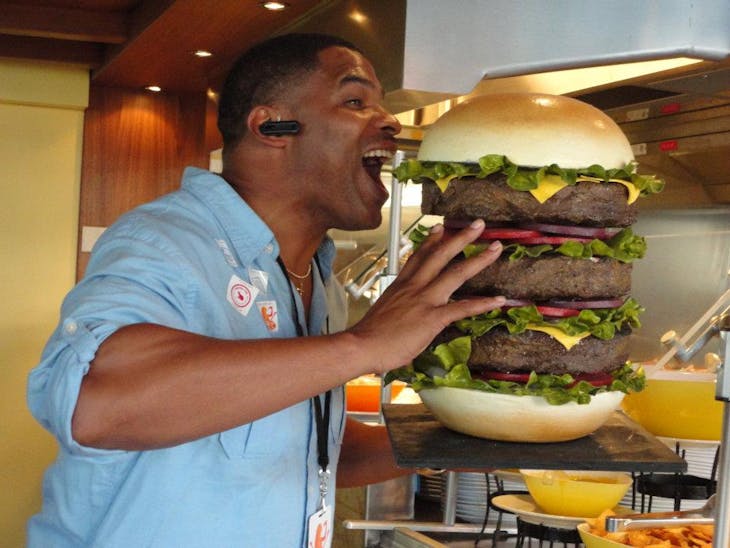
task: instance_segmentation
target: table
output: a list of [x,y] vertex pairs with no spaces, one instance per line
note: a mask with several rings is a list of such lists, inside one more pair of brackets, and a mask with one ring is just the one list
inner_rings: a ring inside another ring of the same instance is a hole
[[441,425],[423,404],[384,404],[383,412],[397,464],[405,468],[430,468],[484,470],[499,468],[598,470],[646,472],[686,472],[688,463],[658,439],[620,411],[616,411],[602,427],[592,434],[573,441],[550,443],[525,443],[503,442],[478,438],[455,432]]

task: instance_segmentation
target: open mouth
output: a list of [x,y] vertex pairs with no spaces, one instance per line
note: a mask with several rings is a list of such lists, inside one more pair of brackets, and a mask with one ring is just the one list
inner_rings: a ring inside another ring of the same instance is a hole
[[376,149],[365,153],[362,158],[362,164],[370,177],[375,181],[380,182],[380,175],[384,162],[393,157],[393,152],[383,149]]

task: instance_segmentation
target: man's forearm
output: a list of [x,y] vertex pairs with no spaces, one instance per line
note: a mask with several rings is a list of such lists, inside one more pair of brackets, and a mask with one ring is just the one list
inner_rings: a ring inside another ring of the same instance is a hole
[[82,384],[73,420],[74,438],[81,444],[93,447],[140,450],[174,445],[226,430],[252,421],[304,400],[368,371],[362,352],[347,333],[318,337],[233,341],[214,339],[150,324],[137,324],[120,329],[102,344]]

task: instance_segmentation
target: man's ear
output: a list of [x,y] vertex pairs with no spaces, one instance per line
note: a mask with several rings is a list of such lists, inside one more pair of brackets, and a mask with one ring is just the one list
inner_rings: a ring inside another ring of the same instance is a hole
[[288,140],[284,137],[264,134],[261,130],[261,125],[266,122],[279,120],[281,116],[276,110],[270,107],[263,106],[259,106],[252,109],[247,119],[247,130],[258,139],[263,141],[272,146],[280,147],[285,145]]

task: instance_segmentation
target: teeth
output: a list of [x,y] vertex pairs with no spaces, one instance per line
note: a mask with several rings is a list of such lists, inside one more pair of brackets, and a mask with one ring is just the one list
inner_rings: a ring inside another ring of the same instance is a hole
[[389,159],[393,157],[393,152],[383,149],[377,149],[370,151],[366,152],[363,156],[363,158],[373,158],[371,157]]

